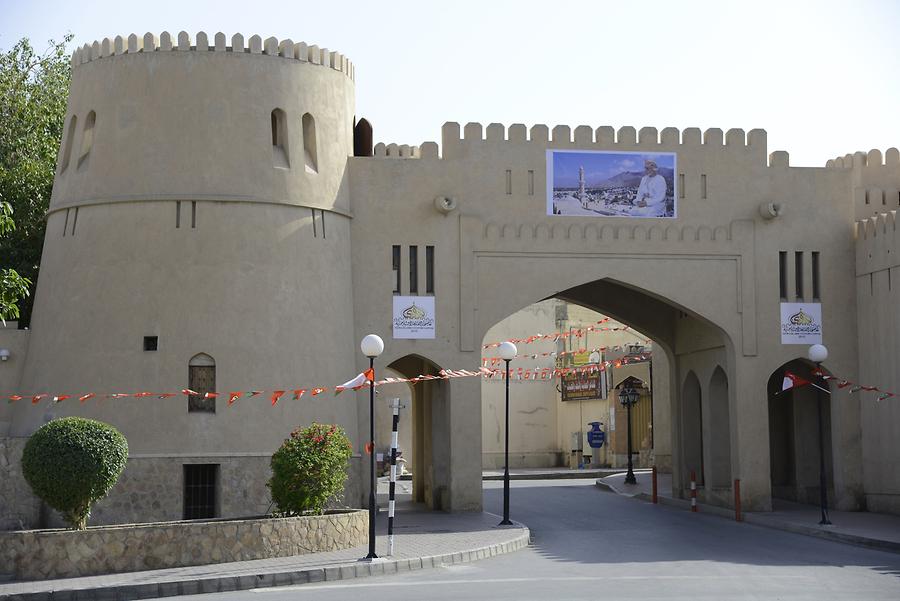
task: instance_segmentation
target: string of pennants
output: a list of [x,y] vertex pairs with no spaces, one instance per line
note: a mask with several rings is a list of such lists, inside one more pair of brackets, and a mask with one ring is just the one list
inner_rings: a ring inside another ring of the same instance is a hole
[[[627,364],[638,363],[646,361],[652,358],[652,353],[642,353],[644,354],[634,355],[615,360],[605,360],[598,363],[579,366],[578,369],[593,367],[597,371],[603,371],[611,367],[617,368]],[[518,368],[516,373],[552,371],[554,376],[568,375],[567,371],[575,368],[548,368],[534,368],[528,369]],[[486,368],[488,367],[493,368],[502,364],[503,359],[499,357],[484,357],[482,360],[482,367]],[[517,355],[517,357],[531,358],[533,359],[539,355]],[[500,368],[493,371],[503,371]]]
[[82,403],[93,400],[155,397],[159,399],[167,399],[179,396],[213,399],[221,397],[227,398],[227,405],[231,405],[241,398],[267,397],[273,407],[283,398],[289,397],[296,401],[307,395],[314,397],[330,391],[337,395],[348,389],[357,390],[374,385],[376,387],[387,384],[400,383],[409,383],[414,384],[424,381],[468,377],[490,377],[496,370],[480,367],[477,371],[467,370],[441,370],[438,375],[425,374],[410,378],[398,378],[388,377],[374,382],[373,370],[367,370],[344,384],[332,387],[319,387],[276,390],[260,390],[221,392],[208,392],[202,393],[186,388],[176,392],[101,393],[67,394],[54,395],[48,394],[39,394],[28,396],[14,394],[6,396],[9,403],[30,399],[31,403],[37,405],[45,399],[56,404],[71,399],[76,399]]
[[[609,322],[611,318],[605,318],[596,322],[596,324],[583,328],[574,329],[564,332],[557,332],[550,334],[544,334],[540,333],[529,336],[525,338],[515,338],[507,340],[516,344],[530,344],[535,342],[548,340],[552,341],[556,341],[574,336],[576,338],[582,338],[589,332],[614,331],[627,331],[631,329],[627,326],[601,327],[596,326]],[[484,344],[481,348],[486,349],[499,347],[502,341]]]
[[[26,400],[36,405],[46,400],[56,404],[71,399],[84,403],[90,400],[94,400],[155,397],[159,399],[166,399],[181,396],[211,399],[222,397],[227,398],[227,405],[232,405],[241,398],[267,397],[273,407],[280,400],[291,397],[295,402],[307,395],[314,397],[332,390],[336,396],[347,389],[358,390],[372,385],[376,387],[388,384],[403,383],[416,384],[423,381],[439,380],[468,377],[482,377],[488,379],[505,379],[507,375],[505,369],[483,366],[476,371],[470,370],[441,370],[438,375],[425,374],[410,378],[389,377],[373,382],[372,375],[368,370],[347,383],[332,387],[320,387],[274,390],[260,390],[202,393],[186,388],[176,392],[96,393],[90,392],[78,395],[74,394],[39,394],[28,396],[14,394],[7,397],[9,403]],[[510,380],[548,380],[571,375],[587,376],[604,371],[611,366],[617,367],[625,363],[642,360],[636,356],[627,360],[620,360],[567,368],[533,368],[510,370],[509,376]]]
[[876,386],[866,385],[859,384],[824,372],[817,368],[812,371],[813,375],[818,376],[827,381],[831,381],[835,382],[838,389],[844,389],[849,387],[849,393],[866,392],[875,392],[879,393],[876,397],[876,401],[879,402],[898,395],[894,392],[883,390]]
[[[515,359],[536,359],[540,357],[549,357],[556,358],[571,355],[582,355],[596,352],[615,351],[619,351],[626,350],[626,345],[617,345],[613,346],[603,346],[592,348],[583,348],[566,351],[553,351],[530,354],[516,354]],[[500,357],[482,357],[482,366],[501,364],[502,360]],[[650,358],[651,354],[648,352],[629,356],[628,362],[641,361]]]

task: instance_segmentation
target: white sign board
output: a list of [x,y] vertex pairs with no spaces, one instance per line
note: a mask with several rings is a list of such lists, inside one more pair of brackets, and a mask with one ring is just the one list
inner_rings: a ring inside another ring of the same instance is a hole
[[393,296],[393,339],[435,339],[435,305],[433,296]]
[[822,343],[822,328],[821,303],[781,303],[780,307],[781,339],[781,344],[804,344],[809,345]]

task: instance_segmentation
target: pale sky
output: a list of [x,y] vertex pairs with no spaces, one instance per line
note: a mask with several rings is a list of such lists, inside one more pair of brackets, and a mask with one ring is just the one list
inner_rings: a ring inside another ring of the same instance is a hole
[[823,166],[827,159],[854,151],[900,147],[900,0],[700,2],[511,1],[257,2],[173,0],[127,1],[0,0],[0,48],[7,49],[25,35],[39,48],[71,31],[78,45],[129,33],[198,32],[272,36],[315,44],[347,54],[356,66],[357,115],[372,122],[376,141],[412,144],[439,140],[444,121],[557,125],[685,127],[767,129],[770,150],[788,150],[794,166]]

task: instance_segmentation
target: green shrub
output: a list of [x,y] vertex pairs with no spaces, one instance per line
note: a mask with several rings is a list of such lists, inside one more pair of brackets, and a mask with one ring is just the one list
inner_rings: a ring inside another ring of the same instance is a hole
[[307,428],[297,428],[273,455],[271,462],[272,476],[267,484],[278,512],[284,515],[300,515],[306,513],[321,514],[328,502],[342,493],[347,477],[348,462],[351,455],[351,445],[343,429],[335,425],[313,423]]
[[125,467],[128,455],[128,446],[125,437],[115,428],[102,422],[76,417],[69,417],[51,421],[36,431],[27,442],[23,452],[22,465],[24,475],[35,494],[51,507],[57,510],[73,529],[85,530],[92,504],[105,496],[118,479]]

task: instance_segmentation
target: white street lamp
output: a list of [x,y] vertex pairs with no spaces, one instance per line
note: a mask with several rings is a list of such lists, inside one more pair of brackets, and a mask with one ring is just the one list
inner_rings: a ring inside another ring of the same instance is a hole
[[827,510],[827,485],[824,450],[823,414],[822,403],[822,391],[827,384],[821,376],[821,363],[827,359],[828,355],[828,350],[823,344],[814,344],[809,347],[807,355],[810,361],[816,363],[816,377],[822,382],[822,386],[816,385],[817,408],[818,414],[818,424],[820,463],[820,496],[821,516],[820,525],[831,525],[828,515]]
[[499,525],[511,525],[512,523],[509,517],[509,494],[510,490],[509,485],[510,481],[509,476],[509,393],[510,367],[510,361],[516,357],[517,353],[517,346],[508,340],[500,344],[498,349],[500,357],[505,361],[506,367],[505,411],[505,453],[503,519]]
[[375,391],[374,364],[374,358],[380,355],[384,349],[384,342],[378,335],[370,334],[363,338],[360,345],[362,353],[369,358],[370,363],[369,367],[373,374],[372,382],[370,384],[370,439],[368,445],[370,457],[370,484],[369,507],[369,552],[365,559],[376,559],[375,546],[375,523],[376,519],[375,502],[376,489],[375,466],[374,421],[374,395]]

